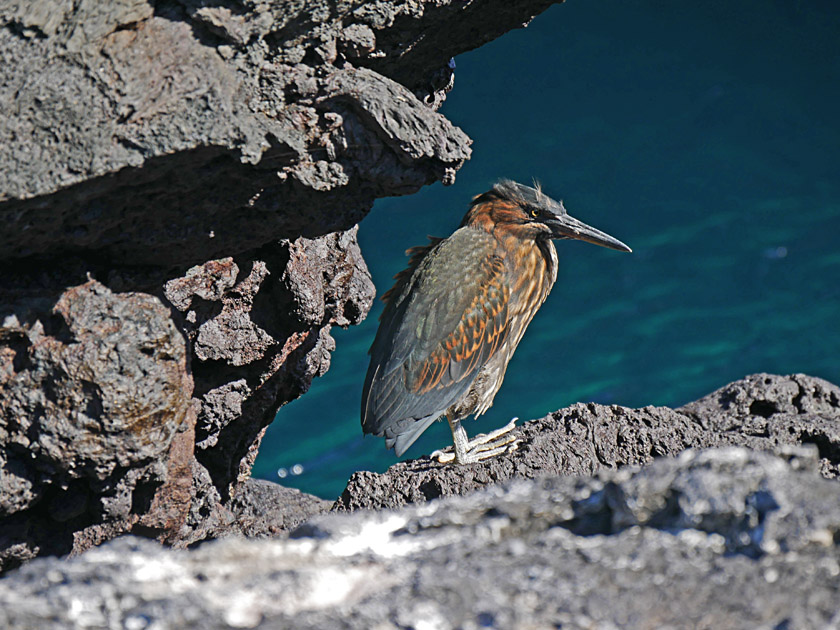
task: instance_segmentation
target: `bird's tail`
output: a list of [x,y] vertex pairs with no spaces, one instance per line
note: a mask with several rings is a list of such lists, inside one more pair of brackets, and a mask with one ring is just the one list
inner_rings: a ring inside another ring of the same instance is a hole
[[405,452],[419,437],[441,414],[433,414],[417,420],[406,430],[401,430],[399,434],[393,435],[387,428],[384,433],[387,448],[393,448],[397,457],[402,456]]

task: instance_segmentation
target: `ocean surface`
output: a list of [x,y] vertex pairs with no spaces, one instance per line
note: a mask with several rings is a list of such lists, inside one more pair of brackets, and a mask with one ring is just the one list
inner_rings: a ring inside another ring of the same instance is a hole
[[[515,416],[529,420],[578,401],[640,406],[685,404],[751,372],[808,373],[840,384],[840,4],[835,0],[705,0],[699,3],[658,0],[569,0],[537,17],[530,25],[456,59],[455,86],[441,111],[474,139],[474,153],[451,187],[431,186],[410,197],[381,199],[360,226],[359,239],[379,295],[391,286],[391,277],[406,265],[405,248],[424,243],[426,235],[446,236],[457,227],[471,197],[504,176],[528,183],[535,178],[576,217],[625,241],[635,252],[624,254],[582,243],[557,242],[560,264],[557,285],[530,327],[508,369],[505,382],[488,414],[465,425],[470,435],[494,429]],[[308,394],[280,409],[263,442],[253,474],[332,499],[355,470],[383,471],[397,459],[380,438],[362,437],[359,416],[361,389],[381,305],[379,300],[363,325],[333,332],[337,345],[329,373],[314,382]],[[452,443],[447,424],[434,424],[403,457],[411,459]]]

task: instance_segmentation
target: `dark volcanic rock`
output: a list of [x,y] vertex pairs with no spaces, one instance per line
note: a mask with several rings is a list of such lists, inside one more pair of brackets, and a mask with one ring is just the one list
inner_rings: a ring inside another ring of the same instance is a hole
[[320,516],[286,540],[225,539],[188,551],[172,551],[140,539],[122,538],[68,561],[41,558],[0,581],[0,625],[22,629],[140,627],[249,628],[466,628],[785,628],[792,630],[834,627],[840,618],[837,594],[840,584],[840,485],[816,475],[816,448],[797,447],[784,459],[739,448],[684,453],[678,459],[661,459],[642,470],[603,471],[594,477],[559,477],[518,482],[399,511]]
[[840,388],[824,380],[800,374],[785,377],[758,373],[735,382],[695,402],[675,410],[662,407],[630,408],[579,403],[523,425],[515,430],[520,443],[516,451],[482,462],[466,466],[441,465],[427,457],[395,464],[384,474],[362,471],[354,473],[333,509],[342,510],[392,508],[445,496],[463,494],[475,489],[512,478],[531,478],[550,475],[581,475],[631,464],[646,464],[658,456],[674,456],[688,448],[730,445],[746,446],[758,450],[777,451],[785,445],[816,444],[819,450],[821,472],[828,477],[837,476],[840,459]]
[[733,444],[764,450],[774,450],[778,445],[795,444],[815,444],[819,449],[821,471],[824,476],[832,478],[840,475],[840,388],[821,379],[798,374],[785,377],[767,374],[756,374],[730,384],[697,401],[684,406],[678,410],[693,419],[708,431],[710,445]]
[[301,238],[261,249],[252,257],[238,257],[212,261],[188,270],[184,276],[167,282],[163,291],[166,297],[183,316],[183,327],[193,348],[193,371],[198,411],[196,432],[197,464],[206,471],[197,482],[192,515],[181,537],[187,543],[223,532],[224,515],[208,520],[207,513],[219,509],[249,475],[265,429],[273,419],[280,404],[306,392],[313,378],[327,371],[334,342],[329,333],[331,326],[357,324],[369,308],[375,292],[357,244],[355,228],[314,239]]
[[[0,234],[0,260],[81,252],[116,265],[189,265],[241,253],[282,237],[316,236],[353,227],[378,196],[410,193],[441,178],[450,180],[470,154],[470,139],[396,80],[337,58],[336,43],[365,28],[382,36],[401,25],[389,38],[389,70],[395,71],[413,58],[392,51],[436,29],[444,5],[451,29],[473,30],[474,36],[451,41],[442,57],[414,62],[399,75],[421,84],[454,56],[521,24],[550,4],[544,0],[518,4],[517,11],[478,12],[488,30],[476,30],[476,9],[499,1],[431,3],[427,17],[424,3],[352,3],[338,16],[330,3],[249,2],[239,7],[207,7],[192,1],[105,3],[59,9],[45,0],[0,11],[0,101],[8,104],[0,121],[0,139],[6,150],[0,160],[0,216],[6,229]],[[377,8],[389,14],[386,19],[371,19]]]
[[195,414],[191,401],[192,380],[188,372],[186,344],[170,318],[169,310],[156,298],[143,294],[114,294],[99,283],[92,281],[62,293],[50,318],[34,319],[27,303],[11,304],[0,329],[0,517],[4,520],[0,541],[0,567],[7,567],[45,550],[54,553],[80,552],[98,540],[103,527],[110,532],[126,531],[143,517],[147,523],[176,530],[185,522],[191,476],[186,479],[186,495],[182,497],[183,469],[192,457]]
[[270,537],[294,530],[298,526],[313,516],[329,511],[332,503],[314,496],[264,480],[248,479],[238,488],[228,507],[235,514],[235,524],[234,531],[248,537]]
[[280,406],[306,392],[312,379],[330,367],[331,327],[358,324],[370,308],[374,289],[357,245],[354,227],[379,196],[409,194],[434,181],[449,183],[470,154],[470,138],[435,111],[453,84],[451,57],[520,26],[552,3],[546,0],[509,3],[496,0],[306,1],[125,0],[117,3],[33,1],[0,5],[0,238],[0,559],[0,568],[34,555],[83,549],[129,529],[181,546],[238,528],[233,502],[253,463],[264,430]]

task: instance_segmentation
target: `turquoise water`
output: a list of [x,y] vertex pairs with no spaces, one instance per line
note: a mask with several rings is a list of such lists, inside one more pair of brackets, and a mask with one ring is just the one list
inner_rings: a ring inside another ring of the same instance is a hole
[[[361,225],[359,239],[379,294],[391,286],[391,277],[405,265],[404,249],[424,242],[427,234],[446,236],[458,225],[470,198],[503,176],[528,182],[534,177],[575,216],[629,243],[635,253],[623,254],[581,243],[559,242],[560,272],[554,290],[524,337],[493,408],[479,420],[466,422],[470,435],[500,426],[513,416],[529,420],[580,400],[627,405],[681,405],[751,372],[804,372],[840,383],[840,5],[835,1],[776,0],[677,2],[658,0],[569,0],[535,19],[531,26],[457,58],[455,88],[441,111],[474,138],[474,158],[460,171],[454,187],[430,186],[413,196],[380,200]],[[382,471],[397,460],[381,439],[361,436],[358,410],[367,357],[381,307],[379,301],[363,325],[334,333],[337,343],[330,371],[302,398],[282,408],[265,436],[254,474],[333,499],[356,469]],[[447,424],[435,423],[404,457],[416,457],[451,443]]]

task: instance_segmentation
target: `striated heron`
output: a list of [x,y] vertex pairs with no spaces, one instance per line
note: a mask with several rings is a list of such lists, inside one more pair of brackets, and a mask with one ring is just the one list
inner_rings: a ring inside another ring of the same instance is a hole
[[552,239],[576,239],[630,253],[626,244],[568,215],[563,205],[544,194],[538,186],[534,188],[503,179],[486,192],[474,198],[459,228],[447,239],[431,238],[428,245],[409,249],[410,265],[395,277],[395,284],[382,298],[386,305],[370,353],[371,359],[363,389],[361,414],[363,431],[383,438],[399,457],[438,418],[445,414],[453,434],[454,451],[435,451],[440,462],[473,463],[516,447],[511,434],[516,419],[500,429],[469,441],[461,420],[470,414],[481,415],[490,407],[503,381],[506,367],[531,320],[548,295],[557,277],[557,255]]

